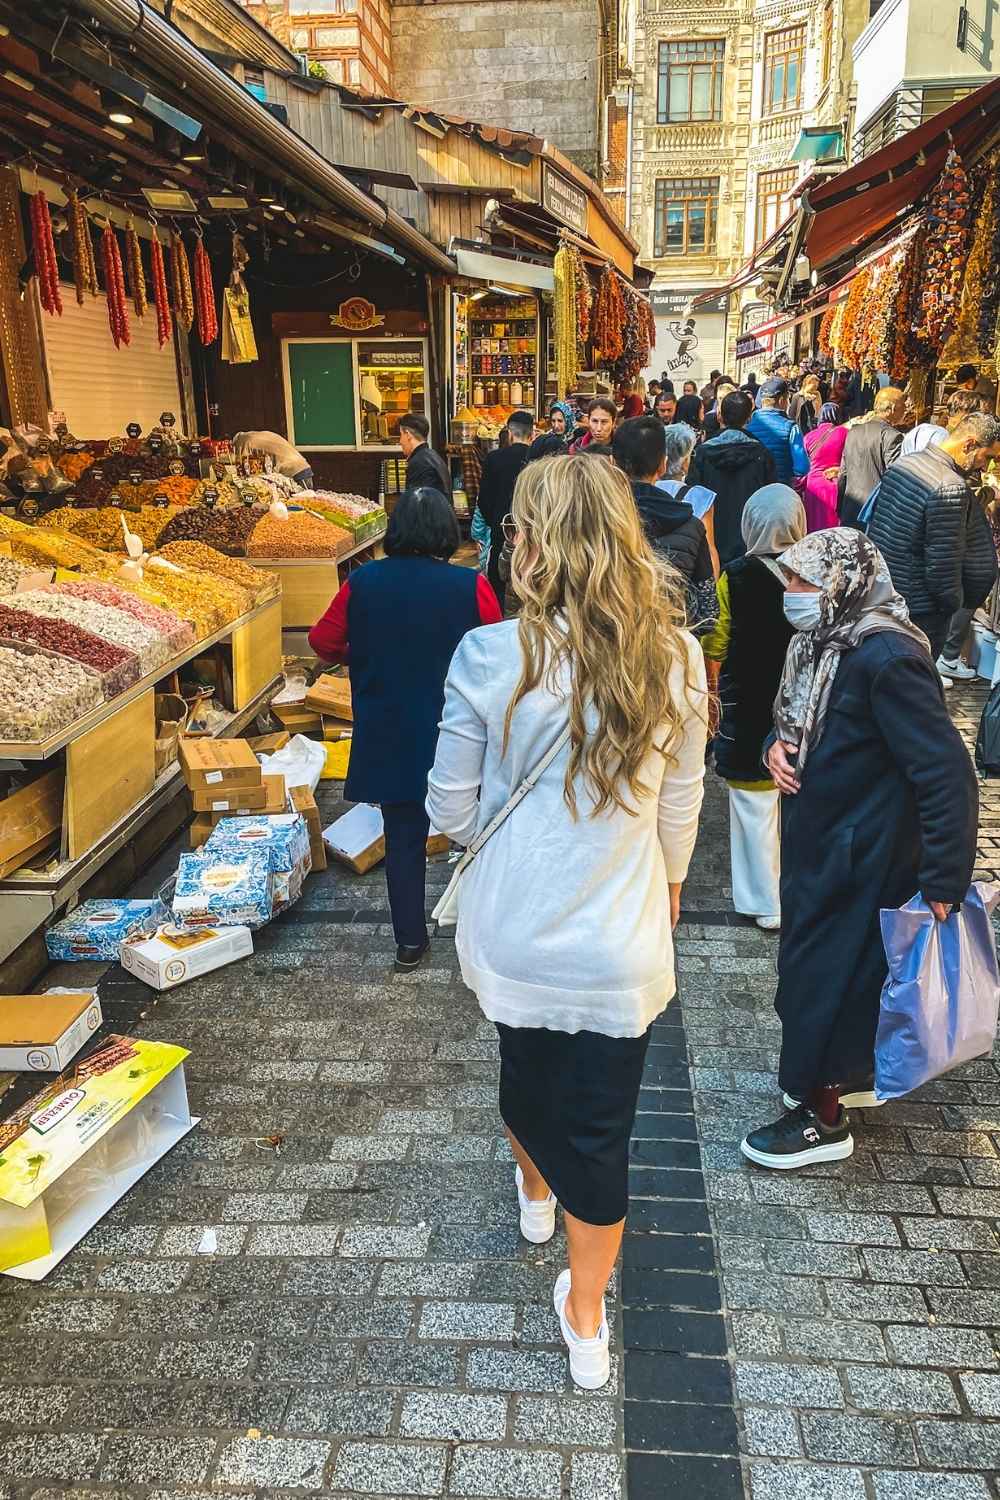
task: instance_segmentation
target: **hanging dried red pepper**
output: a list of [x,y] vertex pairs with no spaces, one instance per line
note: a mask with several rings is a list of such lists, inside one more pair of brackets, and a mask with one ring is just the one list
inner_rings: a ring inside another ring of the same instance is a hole
[[194,319],[195,312],[189,265],[186,250],[180,235],[175,234],[171,242],[170,259],[171,284],[173,300],[173,311],[177,322],[186,332],[190,332]]
[[194,282],[198,335],[202,344],[207,345],[213,342],[218,334],[218,325],[210,260],[204,247],[203,240],[199,234],[196,245],[194,257]]
[[58,266],[57,262],[48,203],[43,191],[39,191],[32,196],[30,207],[32,234],[32,252],[35,270],[39,286],[39,295],[42,307],[48,313],[62,315],[63,310],[59,284]]
[[69,196],[68,203],[76,300],[82,306],[85,293],[96,296],[99,288],[88,214],[75,189]]
[[139,318],[143,317],[148,305],[148,299],[139,238],[132,224],[130,222],[126,229],[126,257],[128,265],[128,276],[129,290],[136,314]]
[[626,311],[618,276],[608,265],[602,273],[593,310],[591,338],[596,350],[600,351],[605,365],[612,365],[621,357],[623,350],[623,333]]
[[117,238],[112,225],[108,221],[103,232],[101,244],[110,331],[116,348],[130,344],[130,328],[125,289],[123,269]]
[[162,249],[157,232],[154,226],[151,247],[151,261],[154,303],[156,308],[158,344],[162,347],[171,340],[173,329]]

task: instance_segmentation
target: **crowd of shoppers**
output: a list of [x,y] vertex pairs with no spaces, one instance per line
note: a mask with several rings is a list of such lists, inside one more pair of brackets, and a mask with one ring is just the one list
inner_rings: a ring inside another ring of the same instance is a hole
[[554,401],[541,434],[527,411],[511,415],[500,447],[486,455],[477,505],[481,570],[447,566],[459,540],[445,461],[428,446],[427,420],[411,413],[400,424],[412,484],[394,507],[383,559],[353,572],[309,637],[318,657],[350,664],[356,732],[345,796],[382,806],[387,880],[399,969],[417,968],[427,950],[423,854],[430,823],[472,852],[459,881],[457,944],[463,976],[497,1031],[501,1061],[499,1107],[516,1162],[512,1195],[528,1242],[547,1242],[563,1209],[569,1264],[552,1294],[576,1384],[597,1389],[610,1378],[605,1292],[619,1249],[628,1199],[628,1145],[652,1023],[675,992],[672,940],[710,758],[728,790],[733,907],[767,931],[780,931],[777,992],[784,1113],[744,1137],[742,1154],[757,1166],[782,1170],[843,1159],[855,1149],[848,1110],[872,1105],[874,1036],[886,966],[878,915],[920,893],[941,922],[966,895],[976,854],[977,788],[968,755],[945,709],[941,678],[974,675],[962,660],[973,614],[998,578],[995,534],[973,484],[1000,455],[1000,422],[983,411],[975,375],[941,407],[913,414],[896,386],[867,394],[852,373],[796,372],[782,359],[762,384],[739,387],[719,370],[676,393],[668,377],[586,405]]

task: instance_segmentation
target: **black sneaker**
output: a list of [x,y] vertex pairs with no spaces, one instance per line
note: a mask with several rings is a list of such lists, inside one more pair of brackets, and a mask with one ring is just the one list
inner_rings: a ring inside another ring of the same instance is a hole
[[760,1166],[782,1170],[795,1169],[812,1163],[842,1160],[853,1155],[854,1141],[845,1112],[841,1109],[838,1124],[832,1127],[827,1127],[809,1107],[801,1105],[772,1124],[747,1135],[741,1143],[741,1152],[749,1160]]
[[397,972],[409,972],[418,968],[429,950],[429,942],[425,941],[423,945],[401,945],[397,947],[394,967]]

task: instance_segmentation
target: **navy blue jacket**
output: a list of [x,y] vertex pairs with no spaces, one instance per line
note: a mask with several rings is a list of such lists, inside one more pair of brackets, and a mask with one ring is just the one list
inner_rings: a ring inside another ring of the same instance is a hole
[[[444,684],[453,653],[466,632],[500,616],[488,584],[476,571],[423,557],[397,556],[369,563],[356,570],[309,637],[315,651],[326,660],[349,657],[354,719],[353,745],[344,794],[349,801],[377,803],[420,802],[425,800],[427,775],[434,760],[444,696]],[[483,591],[492,605],[492,615],[481,610]]]

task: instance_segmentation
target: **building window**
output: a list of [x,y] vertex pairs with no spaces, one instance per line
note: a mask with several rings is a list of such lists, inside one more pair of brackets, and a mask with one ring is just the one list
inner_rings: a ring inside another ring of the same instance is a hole
[[656,180],[655,195],[654,253],[658,257],[686,254],[705,254],[714,252],[719,185],[719,178],[662,178]]
[[926,86],[922,89],[920,103],[920,123],[926,122],[973,91],[970,86]]
[[764,75],[764,114],[772,114],[800,108],[803,64],[805,45],[805,26],[798,26],[768,34],[765,40]]
[[795,167],[759,174],[757,180],[756,245],[760,245],[770,238],[787,215],[785,205],[788,194],[795,185],[798,175]]
[[317,27],[314,34],[316,47],[331,47],[345,49],[357,48],[359,44],[359,29],[357,25],[346,25],[338,27]]
[[662,41],[659,48],[657,123],[720,121],[722,117],[722,93],[725,44],[723,40]]
[[833,30],[833,7],[832,0],[827,0],[822,19],[821,50],[821,87],[825,87],[830,80],[832,69]]

